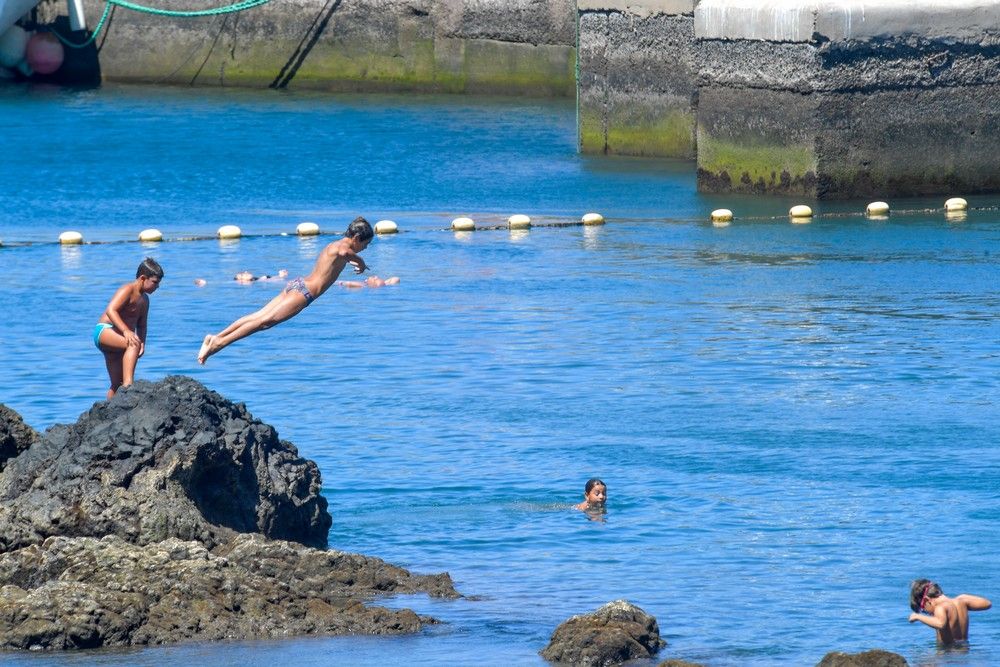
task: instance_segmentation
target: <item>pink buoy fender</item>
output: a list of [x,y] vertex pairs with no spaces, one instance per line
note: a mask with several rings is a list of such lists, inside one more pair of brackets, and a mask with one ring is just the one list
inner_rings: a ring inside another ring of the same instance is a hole
[[37,74],[50,74],[59,69],[63,62],[64,56],[64,48],[55,35],[48,32],[34,34],[28,41],[26,52],[26,59],[28,64]]

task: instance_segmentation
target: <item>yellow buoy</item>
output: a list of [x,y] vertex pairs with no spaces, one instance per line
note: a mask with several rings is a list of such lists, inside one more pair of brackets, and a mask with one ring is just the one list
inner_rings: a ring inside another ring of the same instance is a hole
[[296,228],[296,234],[300,236],[314,236],[320,234],[320,229],[317,223],[311,222],[300,222]]
[[946,211],[963,211],[967,210],[968,205],[966,200],[963,198],[950,198],[945,202],[944,207]]
[[592,213],[587,213],[581,217],[581,222],[585,225],[601,225],[605,224],[605,220],[604,216],[598,213]]
[[217,236],[221,239],[237,239],[241,237],[242,233],[240,228],[235,225],[224,225],[217,230]]
[[375,225],[374,232],[378,234],[393,234],[398,233],[398,224],[391,220],[380,220]]
[[888,203],[880,201],[876,201],[868,204],[866,208],[866,215],[871,216],[886,216],[889,214],[890,210]]
[[160,242],[163,238],[160,230],[153,228],[147,229],[140,232],[138,239],[143,242]]
[[727,209],[718,209],[711,212],[711,220],[716,223],[727,223],[733,221],[733,214],[731,210]]
[[59,243],[63,245],[78,245],[83,243],[83,237],[81,233],[74,231],[65,231],[59,235]]
[[476,226],[474,221],[467,217],[460,217],[453,220],[450,227],[455,231],[471,231],[475,230]]
[[813,217],[813,210],[808,205],[795,205],[789,211],[789,215],[793,222],[806,222]]
[[507,221],[510,229],[525,229],[531,227],[531,220],[529,216],[521,214],[516,214],[509,217]]
[[946,220],[949,222],[963,222],[967,220],[968,215],[965,210],[954,210],[952,211],[946,211],[945,214]]

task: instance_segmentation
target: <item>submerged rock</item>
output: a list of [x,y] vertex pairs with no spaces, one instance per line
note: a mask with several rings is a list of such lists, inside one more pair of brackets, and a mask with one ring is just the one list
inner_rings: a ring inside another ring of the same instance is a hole
[[60,649],[157,644],[189,640],[266,638],[305,634],[398,634],[418,631],[423,624],[435,622],[406,609],[392,610],[365,604],[378,595],[423,592],[436,597],[458,597],[448,574],[418,576],[375,558],[325,549],[330,520],[316,464],[300,457],[292,444],[279,440],[274,429],[190,378],[172,377],[156,383],[140,382],[92,408],[73,425],[54,427],[39,438],[14,412],[0,412],[0,443],[14,443],[0,478],[0,649]]
[[0,477],[0,549],[5,551],[39,543],[49,536],[117,536],[137,544],[148,544],[172,537],[200,542],[210,549],[240,533],[254,532],[315,547],[325,547],[331,520],[325,499],[320,495],[320,475],[315,463],[301,458],[293,445],[279,439],[274,428],[253,418],[242,404],[234,404],[190,378],[173,376],[155,383],[141,381],[120,391],[111,400],[97,403],[73,425],[55,427],[17,457],[9,459]]
[[593,612],[572,617],[557,627],[548,645],[541,653],[543,658],[554,663],[591,667],[618,665],[630,660],[651,658],[667,643],[660,638],[657,621],[638,607],[625,600],[617,600],[604,605]]
[[20,415],[3,404],[0,404],[0,472],[4,468],[8,460],[17,456],[27,449],[39,439],[39,434],[24,422]]
[[818,663],[816,667],[907,667],[908,663],[902,655],[879,649],[873,649],[853,654],[838,652],[830,652]]

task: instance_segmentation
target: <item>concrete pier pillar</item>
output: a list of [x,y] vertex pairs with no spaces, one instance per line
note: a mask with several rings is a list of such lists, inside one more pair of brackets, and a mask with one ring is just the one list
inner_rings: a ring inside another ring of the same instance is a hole
[[694,157],[695,84],[692,48],[694,43],[694,0],[578,0],[578,69],[579,141],[582,152],[593,153],[690,158]]
[[699,90],[697,115],[698,185],[701,191],[791,194],[822,198],[878,197],[1000,191],[1000,55],[1000,3],[984,0],[829,0],[702,0],[695,11]]

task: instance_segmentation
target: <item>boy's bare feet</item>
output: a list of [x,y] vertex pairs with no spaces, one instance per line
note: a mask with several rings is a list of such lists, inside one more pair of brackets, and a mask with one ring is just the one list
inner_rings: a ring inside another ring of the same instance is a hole
[[214,342],[214,335],[206,335],[200,348],[197,359],[199,363],[203,365],[208,357],[211,353],[210,349]]

